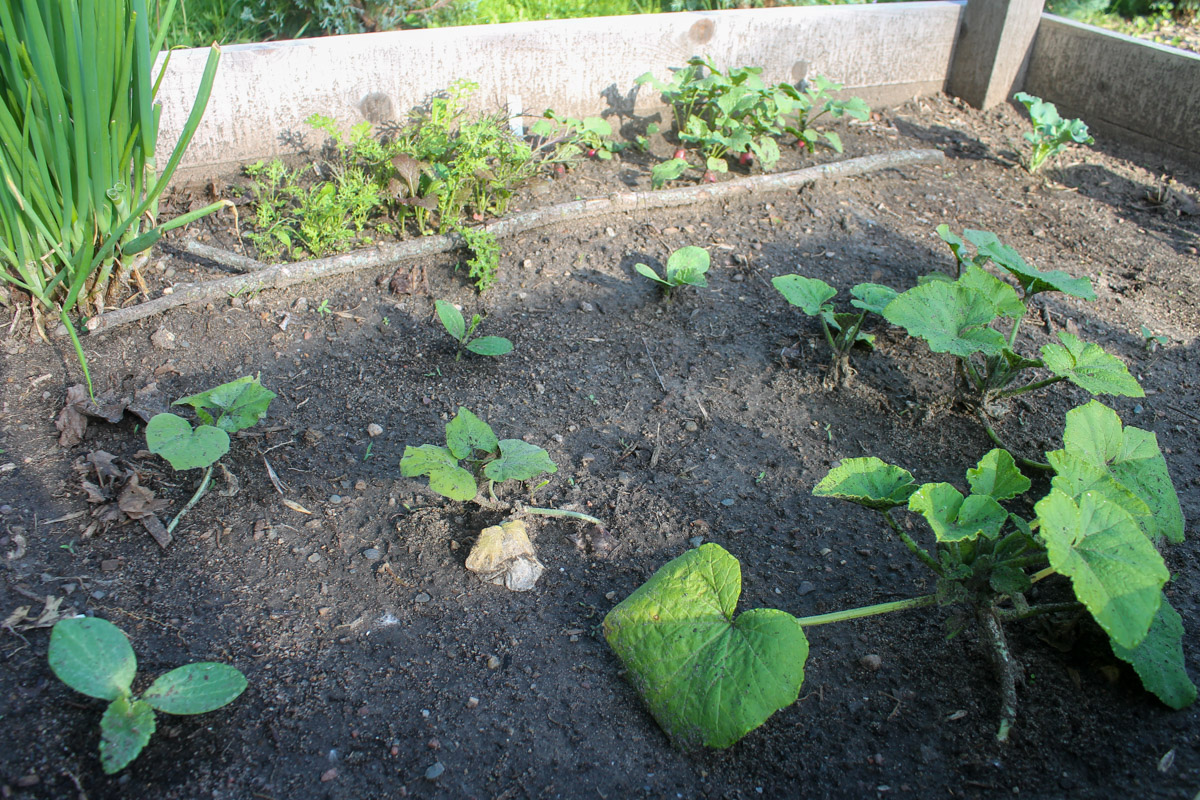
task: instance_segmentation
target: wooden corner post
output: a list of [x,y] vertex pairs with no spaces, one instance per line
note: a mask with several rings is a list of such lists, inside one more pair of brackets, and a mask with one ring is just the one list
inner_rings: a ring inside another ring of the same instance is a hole
[[1043,0],[968,0],[951,63],[947,81],[947,91],[975,107],[986,109],[1005,101],[1019,88],[1042,13]]

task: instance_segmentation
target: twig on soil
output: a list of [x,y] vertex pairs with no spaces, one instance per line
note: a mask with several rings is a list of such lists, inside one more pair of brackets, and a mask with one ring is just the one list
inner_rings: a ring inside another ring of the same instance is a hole
[[[579,200],[519,214],[482,226],[499,239],[560,222],[570,222],[621,213],[685,206],[759,192],[793,190],[820,180],[833,180],[891,168],[942,162],[945,156],[939,149],[915,149],[878,154],[782,173],[761,175],[718,183],[687,186],[649,192],[617,192],[604,197]],[[138,305],[95,316],[87,321],[87,332],[95,334],[184,305],[202,303],[249,290],[284,287],[315,280],[388,265],[404,260],[449,251],[463,246],[464,240],[456,233],[394,243],[320,259],[269,266],[246,275],[236,275],[196,284],[174,286],[172,293]]]
[[183,245],[182,249],[188,254],[212,261],[239,273],[246,273],[259,271],[268,268],[269,265],[246,256],[231,252],[227,250],[203,244],[193,240],[187,240]]
[[658,370],[651,354],[647,343],[644,337],[642,337],[643,344],[648,358],[662,390],[665,394],[669,394],[669,393],[664,380]]

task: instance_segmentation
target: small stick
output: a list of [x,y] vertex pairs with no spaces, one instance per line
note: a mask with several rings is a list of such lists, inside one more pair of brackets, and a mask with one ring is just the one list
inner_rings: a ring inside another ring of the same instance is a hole
[[187,240],[183,245],[182,249],[188,254],[212,261],[228,268],[232,271],[240,273],[254,272],[266,269],[269,265],[252,258],[223,249],[203,244],[193,240]]
[[669,393],[663,378],[656,367],[654,360],[649,350],[648,345],[644,337],[642,337],[643,344],[647,355],[653,370],[659,382],[661,388],[665,395]]

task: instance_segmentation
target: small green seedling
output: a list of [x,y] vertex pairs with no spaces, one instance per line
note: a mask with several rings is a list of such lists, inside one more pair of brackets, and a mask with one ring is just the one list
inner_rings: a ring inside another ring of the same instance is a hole
[[1169,342],[1169,338],[1166,335],[1156,334],[1146,326],[1142,324],[1141,332],[1146,350],[1153,353],[1160,347],[1166,346]]
[[407,446],[400,463],[401,472],[404,477],[428,476],[430,489],[452,500],[459,501],[475,500],[479,492],[477,480],[486,479],[489,495],[494,497],[494,484],[510,480],[527,481],[547,473],[555,473],[558,469],[545,450],[520,439],[498,440],[490,426],[465,408],[460,407],[456,416],[446,426],[446,447],[431,445]]
[[102,768],[106,774],[115,774],[133,761],[149,741],[156,728],[155,711],[178,715],[189,715],[209,712],[229,704],[243,692],[247,685],[244,675],[235,667],[215,662],[194,663],[179,667],[160,676],[138,697],[131,692],[137,667],[135,654],[125,634],[115,625],[100,618],[73,618],[58,621],[51,632],[48,656],[49,666],[59,679],[76,691],[110,703],[101,719],[101,740],[99,746]]
[[262,386],[257,377],[245,377],[178,400],[173,405],[190,405],[201,423],[194,428],[186,419],[171,413],[161,413],[152,417],[146,428],[147,449],[167,460],[176,471],[204,468],[205,472],[195,495],[167,527],[168,532],[173,531],[184,514],[197,502],[207,489],[214,464],[229,451],[230,443],[229,434],[251,427],[265,416],[269,403],[276,395]]
[[556,142],[557,147],[551,160],[558,162],[573,161],[580,155],[590,158],[594,157],[603,160],[611,160],[614,153],[619,152],[625,145],[612,141],[613,132],[612,125],[601,117],[586,117],[581,119],[560,115],[548,108],[542,118],[529,127],[532,135]]
[[332,313],[329,304],[328,299],[323,299],[315,311],[323,318]]
[[705,275],[710,265],[710,255],[704,248],[693,246],[686,246],[676,250],[669,256],[665,271],[665,277],[661,277],[650,267],[643,263],[637,263],[633,266],[637,272],[655,282],[660,286],[666,298],[670,298],[672,290],[684,286],[708,287]]
[[495,336],[483,336],[472,338],[476,329],[484,318],[478,314],[473,314],[470,326],[466,325],[463,315],[452,303],[435,299],[435,308],[438,318],[445,329],[458,344],[456,355],[456,361],[461,359],[463,350],[486,356],[498,356],[510,352],[513,348],[512,342],[506,338]]
[[818,318],[834,359],[826,387],[845,386],[854,373],[849,363],[850,350],[858,343],[874,348],[874,335],[862,332],[861,327],[867,312],[882,314],[883,310],[899,293],[881,284],[867,283],[855,285],[851,290],[851,306],[861,310],[857,313],[837,313],[831,302],[837,290],[821,280],[794,274],[775,277],[771,282],[788,302],[809,316]]
[[1029,172],[1034,173],[1049,159],[1064,151],[1070,142],[1089,144],[1094,144],[1094,138],[1089,135],[1087,125],[1080,119],[1065,120],[1060,117],[1054,104],[1023,92],[1019,92],[1013,97],[1026,106],[1030,115],[1034,131],[1025,133],[1024,138],[1033,146],[1026,165]]

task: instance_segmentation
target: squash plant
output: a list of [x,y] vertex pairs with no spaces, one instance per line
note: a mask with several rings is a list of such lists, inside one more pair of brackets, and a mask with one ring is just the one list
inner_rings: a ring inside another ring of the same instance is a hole
[[[1184,667],[1181,620],[1162,592],[1170,576],[1158,547],[1184,540],[1184,518],[1154,433],[1123,424],[1115,412],[1094,400],[1067,413],[1062,448],[1046,454],[1055,472],[1049,491],[1034,504],[1032,520],[1004,506],[1029,491],[1031,485],[1008,452],[995,448],[966,473],[967,495],[949,483],[917,483],[908,471],[872,457],[845,459],[814,488],[814,495],[844,499],[878,512],[909,550],[937,576],[937,592],[923,596],[799,619],[781,610],[757,609],[733,616],[741,586],[738,561],[715,544],[706,544],[668,563],[605,617],[604,634],[662,729],[680,746],[728,747],[799,696],[808,649],[806,627],[933,605],[953,607],[961,612],[952,620],[952,635],[973,619],[993,657],[1000,683],[1001,705],[997,739],[1006,742],[1017,717],[1017,685],[1022,666],[1007,644],[1004,625],[1045,614],[1088,613],[1108,636],[1115,656],[1131,664],[1146,688],[1173,709],[1189,706],[1198,694]],[[1057,578],[1075,595],[1071,601],[1029,601],[1033,584]],[[920,544],[893,516],[903,508],[923,518],[929,530]]]

